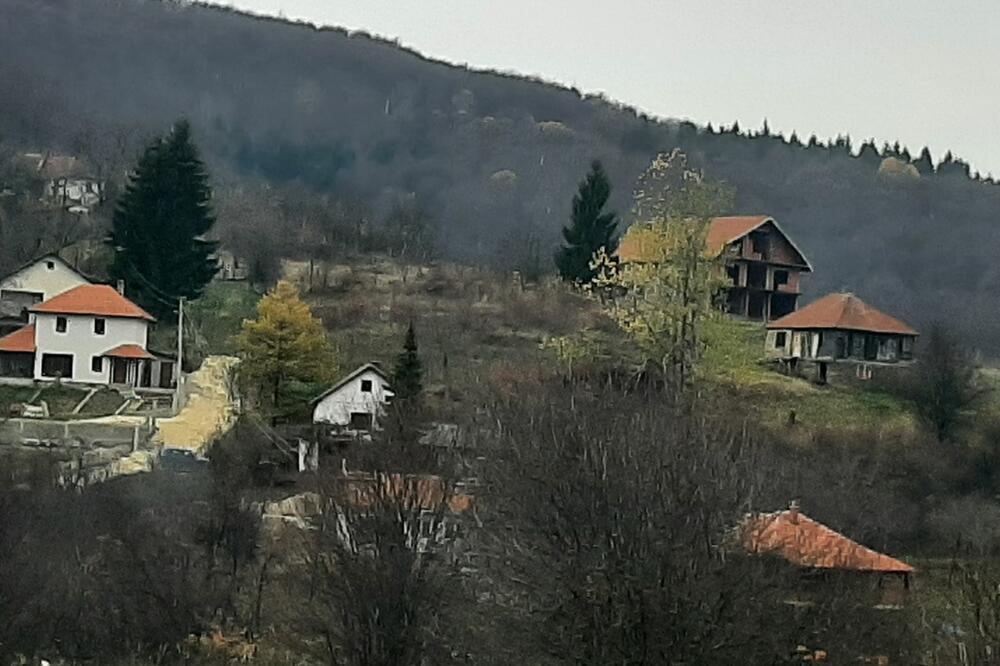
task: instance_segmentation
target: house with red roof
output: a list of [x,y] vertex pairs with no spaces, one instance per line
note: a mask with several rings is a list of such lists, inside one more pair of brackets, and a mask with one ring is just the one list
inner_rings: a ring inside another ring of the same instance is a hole
[[[726,289],[726,309],[732,315],[758,321],[769,321],[795,311],[800,293],[800,278],[802,273],[813,271],[810,262],[773,217],[761,215],[747,216],[717,217],[711,220],[706,234],[706,247],[711,256],[724,256],[729,285]],[[623,262],[653,262],[659,238],[656,230],[652,225],[636,224],[629,228],[619,244],[617,255]]]
[[869,583],[876,592],[876,603],[883,605],[898,605],[909,588],[915,568],[903,561],[867,547],[804,514],[794,501],[788,509],[774,512],[748,514],[737,529],[738,543],[746,553],[753,556],[777,558],[809,577],[823,578],[823,574],[844,573],[854,574]]
[[38,381],[53,380],[91,384],[110,384],[146,388],[170,388],[174,380],[174,364],[171,359],[156,355],[148,350],[149,327],[156,319],[110,285],[82,284],[60,293],[28,308],[29,324],[0,339],[0,373],[7,377],[28,378]]
[[823,297],[794,312],[767,324],[766,351],[767,357],[780,360],[786,367],[795,368],[801,361],[817,365],[819,381],[826,382],[828,364],[845,363],[856,365],[859,378],[870,378],[872,366],[904,364],[912,361],[915,342],[918,332],[905,323],[882,312],[850,293],[834,293]]

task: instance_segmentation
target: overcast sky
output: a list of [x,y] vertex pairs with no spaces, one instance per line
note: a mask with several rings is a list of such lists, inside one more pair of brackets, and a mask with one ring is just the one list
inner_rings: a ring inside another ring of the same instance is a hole
[[534,75],[612,97],[656,115],[719,124],[739,120],[741,127],[759,127],[766,116],[772,129],[827,138],[848,131],[856,144],[868,137],[905,143],[915,154],[926,143],[938,157],[948,148],[970,161],[975,169],[1000,175],[1000,132],[996,129],[1000,98],[1000,0],[509,0],[223,0],[219,3],[259,13],[361,30],[391,38],[432,57],[458,63]]

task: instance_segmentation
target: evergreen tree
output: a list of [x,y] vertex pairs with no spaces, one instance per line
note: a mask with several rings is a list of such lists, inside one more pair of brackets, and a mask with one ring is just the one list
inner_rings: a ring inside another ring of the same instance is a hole
[[216,272],[215,243],[204,238],[215,222],[210,207],[211,192],[207,174],[191,139],[189,123],[182,120],[176,124],[168,135],[153,140],[143,153],[114,213],[110,242],[114,250],[114,259],[110,268],[111,278],[124,280],[128,295],[154,314],[168,318],[175,310],[177,297],[197,298]]
[[617,249],[617,240],[614,236],[617,225],[616,212],[602,212],[609,198],[611,190],[610,182],[599,161],[594,161],[589,172],[572,201],[571,226],[562,228],[565,244],[555,254],[555,263],[563,280],[579,283],[589,283],[596,274],[590,265],[595,253],[603,248],[609,256]]
[[414,327],[411,321],[408,327],[402,351],[397,358],[392,381],[392,387],[394,394],[394,400],[398,403],[411,403],[418,399],[422,391],[423,385],[423,370],[419,356]]
[[925,146],[917,159],[914,163],[918,171],[922,175],[930,175],[934,173],[935,169],[933,159],[928,147]]

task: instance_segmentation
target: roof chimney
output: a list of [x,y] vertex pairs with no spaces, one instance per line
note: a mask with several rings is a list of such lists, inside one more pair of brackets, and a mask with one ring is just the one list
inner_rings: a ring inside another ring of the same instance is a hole
[[116,285],[116,289],[118,293],[124,296],[125,292],[125,281],[122,279],[118,279]]
[[798,524],[799,512],[799,504],[798,500],[792,500],[789,506],[788,513],[790,522],[793,524]]

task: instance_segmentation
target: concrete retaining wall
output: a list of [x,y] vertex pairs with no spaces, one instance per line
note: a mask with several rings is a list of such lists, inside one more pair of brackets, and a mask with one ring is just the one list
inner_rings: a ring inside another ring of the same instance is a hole
[[59,421],[17,418],[0,422],[0,445],[17,445],[50,447],[93,448],[115,448],[127,445],[132,449],[145,448],[149,443],[154,432],[150,421],[140,426],[87,422]]

